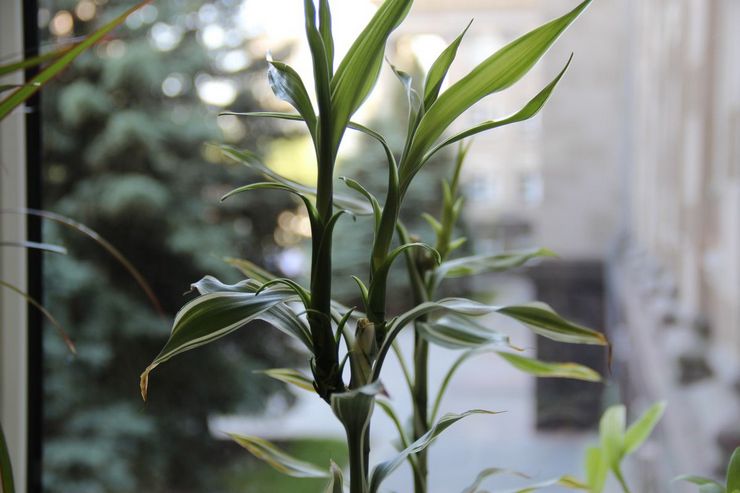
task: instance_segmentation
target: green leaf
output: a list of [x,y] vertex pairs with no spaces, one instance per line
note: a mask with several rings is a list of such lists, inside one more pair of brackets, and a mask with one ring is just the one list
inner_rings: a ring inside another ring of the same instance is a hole
[[0,122],[4,119],[11,111],[24,102],[34,94],[44,85],[64,69],[82,53],[102,39],[115,28],[125,21],[129,15],[152,1],[145,0],[128,9],[120,15],[91,34],[82,41],[68,50],[47,67],[39,73],[25,85],[0,102]]
[[622,405],[616,405],[607,409],[601,418],[599,428],[601,447],[605,462],[614,471],[619,469],[619,465],[624,456],[625,445],[626,407]]
[[314,464],[294,458],[266,440],[257,437],[232,434],[228,435],[237,443],[259,459],[267,463],[279,472],[292,477],[301,478],[325,478],[330,475],[322,468]]
[[507,252],[496,254],[469,256],[446,261],[437,267],[435,271],[434,276],[438,283],[444,278],[456,278],[492,272],[501,272],[522,266],[527,262],[533,259],[547,257],[555,257],[556,254],[545,248]]
[[636,421],[626,429],[624,441],[624,454],[627,455],[632,453],[640,447],[648,438],[664,413],[666,406],[666,402],[659,402],[652,406]]
[[61,325],[53,315],[37,300],[24,291],[14,285],[1,280],[0,281],[0,286],[13,292],[25,299],[27,303],[31,305],[39,311],[54,327],[71,353],[76,355],[76,348],[74,343]]
[[246,276],[255,280],[263,283],[271,280],[277,278],[277,276],[248,260],[228,257],[223,260],[228,264],[236,268]]
[[323,43],[325,49],[327,64],[329,72],[329,81],[333,76],[334,46],[334,42],[332,32],[332,18],[328,0],[320,0],[319,5],[319,22],[320,20],[319,30]]
[[476,348],[487,345],[495,345],[510,346],[509,337],[501,333],[492,330],[465,317],[453,315],[448,315],[432,322],[418,322],[417,327],[418,334],[429,342],[451,349],[467,349]]
[[599,345],[607,345],[608,341],[603,334],[568,321],[564,319],[545,303],[536,302],[528,304],[508,306],[497,308],[497,312],[514,319],[524,324],[537,334],[552,340],[568,343]]
[[316,227],[318,220],[318,213],[314,205],[308,197],[298,189],[282,183],[272,182],[259,182],[239,187],[229,192],[220,199],[224,201],[233,196],[242,193],[250,191],[268,189],[286,191],[295,195],[302,200],[307,210],[311,223],[313,233],[316,233]]
[[725,493],[725,487],[718,482],[712,479],[704,477],[693,475],[682,475],[673,479],[673,481],[682,481],[691,483],[700,486],[709,486],[714,488],[718,492]]
[[514,367],[526,373],[542,378],[564,378],[594,382],[601,382],[601,376],[596,372],[590,368],[576,363],[549,363],[525,357],[511,353],[501,352],[496,353]]
[[94,241],[100,246],[122,266],[136,282],[147,297],[155,310],[164,317],[164,312],[158,299],[153,290],[145,278],[131,262],[114,246],[99,234],[95,231],[83,224],[63,215],[48,211],[28,208],[16,208],[14,209],[0,209],[0,213],[5,214],[18,214],[39,217],[43,219],[53,221],[71,229],[86,236]]
[[343,484],[344,483],[342,471],[337,464],[333,461],[331,461],[330,472],[330,480],[325,490],[325,493],[344,493],[344,489]]
[[424,108],[428,108],[436,101],[437,97],[451,65],[455,58],[460,44],[462,40],[472,24],[472,19],[467,26],[459,36],[440,54],[431,67],[427,75],[424,85]]
[[590,493],[602,493],[608,475],[609,467],[605,459],[601,448],[593,446],[587,449],[585,459],[586,482],[590,489]]
[[477,134],[500,127],[524,121],[536,116],[543,107],[549,98],[555,87],[559,82],[571,63],[573,55],[572,54],[565,66],[554,80],[549,84],[533,98],[520,110],[516,113],[503,119],[484,122],[443,141],[443,142],[433,147],[425,156],[422,160],[425,162],[443,148],[450,145]]
[[317,118],[309,95],[301,78],[297,72],[286,64],[276,61],[268,60],[269,65],[268,74],[268,80],[272,89],[274,94],[280,99],[289,103],[297,110],[306,123],[310,133],[315,141],[317,130]]
[[406,16],[412,5],[413,0],[386,0],[350,48],[337,70],[331,82],[331,97],[333,121],[332,125],[331,140],[334,146],[334,153],[338,149],[340,140],[351,117],[369,94],[377,81],[382,64],[386,43],[390,35],[400,24]]
[[510,43],[481,63],[467,75],[444,92],[428,110],[421,121],[400,172],[402,190],[406,190],[411,180],[422,164],[424,155],[457,117],[485,96],[508,88],[524,76],[544,54],[559,36],[589,4],[591,0],[585,0],[571,12],[536,29]]
[[376,197],[358,182],[356,180],[346,177],[340,177],[341,180],[351,189],[355,190],[366,198],[371,207],[372,207],[375,225],[375,230],[379,229],[381,218],[381,207]]
[[[305,345],[309,352],[313,353],[313,346],[309,329],[305,322],[287,305],[281,303],[273,306],[256,316],[255,319],[264,321],[290,336],[294,337]],[[211,276],[206,276],[190,286],[202,295],[227,292],[244,293],[256,293],[264,284],[253,279],[244,280],[232,285],[228,285]],[[292,296],[296,292],[291,288],[284,288],[276,287],[271,290],[275,293],[281,293],[288,297]]]
[[28,58],[19,61],[2,64],[0,66],[0,76],[4,76],[11,73],[37,66],[60,57],[76,45],[74,43],[43,54]]
[[12,467],[8,449],[2,426],[0,426],[0,493],[14,493],[15,490]]
[[736,448],[731,457],[727,470],[726,489],[728,493],[735,493],[740,492],[740,447]]
[[61,246],[52,244],[29,241],[0,241],[0,247],[15,247],[39,250],[51,253],[66,255],[67,253],[67,249]]
[[485,469],[478,474],[474,482],[463,490],[462,493],[478,493],[478,489],[485,479],[489,477],[494,475],[505,474],[518,476],[524,478],[528,478],[524,474],[513,471],[506,469],[493,467]]
[[[257,155],[248,151],[243,150],[239,150],[230,146],[221,146],[222,152],[230,158],[247,166],[259,172],[269,179],[275,182],[286,186],[295,191],[294,193],[315,197],[317,192],[315,187],[304,185],[286,178],[273,171],[268,167],[262,163]],[[335,207],[346,210],[358,215],[372,215],[374,212],[372,208],[363,201],[347,195],[334,192],[333,199]]]
[[379,464],[373,469],[370,480],[370,493],[376,493],[384,480],[407,459],[409,455],[415,454],[425,449],[444,431],[458,421],[468,416],[476,414],[498,414],[490,411],[476,409],[460,414],[448,414],[444,416],[430,428],[430,430],[402,451],[394,458]]
[[264,374],[272,378],[288,384],[290,384],[307,391],[311,392],[315,392],[313,384],[313,380],[297,370],[286,368],[277,368],[275,369],[261,370],[254,372]]
[[530,493],[534,491],[553,486],[559,486],[571,489],[588,491],[588,487],[580,482],[576,479],[570,476],[562,476],[562,477],[549,480],[543,482],[528,486],[522,489],[511,490],[514,493]]
[[259,317],[263,312],[295,295],[291,292],[269,291],[259,295],[243,292],[215,292],[201,296],[189,302],[177,313],[169,339],[159,354],[142,373],[140,382],[142,397],[146,399],[149,374],[160,364],[179,354],[214,341],[240,328]]

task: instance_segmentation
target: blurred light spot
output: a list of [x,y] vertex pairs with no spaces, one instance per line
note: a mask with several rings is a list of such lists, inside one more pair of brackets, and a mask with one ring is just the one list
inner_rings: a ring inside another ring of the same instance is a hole
[[216,24],[210,24],[201,30],[201,39],[203,44],[210,49],[217,49],[224,45],[225,37],[224,29]]
[[74,22],[72,14],[64,9],[55,14],[51,22],[50,27],[52,34],[59,36],[65,36],[71,34],[74,27]]
[[170,51],[176,48],[182,40],[184,32],[179,26],[172,26],[162,22],[158,22],[153,25],[150,31],[150,39],[158,50],[163,51]]
[[217,59],[217,64],[218,68],[224,71],[233,73],[244,69],[250,64],[250,59],[245,51],[241,50],[232,50]]
[[199,9],[198,13],[198,17],[202,24],[208,24],[216,22],[218,19],[218,10],[214,5],[210,4],[205,4]]
[[80,0],[80,1],[75,8],[75,13],[80,20],[87,22],[94,18],[96,11],[96,7],[95,3],[91,0]]
[[242,139],[246,134],[246,128],[236,116],[230,115],[226,115],[218,118],[217,122],[224,135],[225,140],[232,142]]
[[40,8],[38,11],[37,20],[39,29],[43,29],[47,27],[51,19],[51,14],[49,10],[45,8]]
[[187,123],[190,119],[191,115],[190,109],[183,105],[179,105],[172,109],[170,116],[172,122],[177,125],[183,125]]
[[158,8],[150,4],[143,7],[138,11],[141,18],[142,22],[149,24],[153,23],[157,19],[158,13]]
[[411,41],[411,50],[425,73],[429,71],[434,62],[440,54],[447,46],[444,39],[437,35],[426,34],[414,36]]
[[227,47],[233,48],[239,46],[244,42],[244,38],[242,34],[239,29],[233,28],[226,31],[225,38],[225,43]]
[[128,27],[133,30],[139,29],[143,25],[143,21],[139,11],[136,11],[128,16],[125,22]]
[[120,58],[125,55],[126,51],[126,44],[121,40],[116,39],[109,42],[106,46],[106,55],[110,58]]
[[294,277],[304,273],[306,268],[306,257],[302,249],[296,247],[284,250],[277,257],[277,262],[280,269],[285,275]]
[[227,79],[214,78],[206,74],[202,74],[196,77],[196,89],[201,100],[208,104],[219,106],[226,106],[232,103],[237,98],[237,90],[234,82]]
[[172,97],[176,97],[180,95],[184,92],[185,86],[185,78],[182,74],[174,73],[167,76],[162,83],[162,91],[165,96]]

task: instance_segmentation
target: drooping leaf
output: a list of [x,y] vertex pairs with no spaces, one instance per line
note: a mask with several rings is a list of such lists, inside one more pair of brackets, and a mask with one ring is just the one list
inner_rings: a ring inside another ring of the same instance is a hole
[[[158,299],[153,290],[145,278],[133,264],[113,245],[95,231],[85,225],[66,216],[56,213],[48,211],[28,208],[14,208],[9,209],[0,209],[0,214],[16,214],[33,216],[52,221],[74,230],[86,236],[94,241],[100,246],[122,266],[136,282],[147,297],[154,308],[160,315],[164,316],[164,312]],[[144,1],[141,5],[148,3]]]
[[[399,437],[399,441],[404,449],[410,445],[410,440],[408,435],[402,424],[401,420],[398,416],[390,401],[384,398],[377,398],[375,403],[388,417],[394,425]],[[415,465],[412,460],[412,466],[416,466]]]
[[383,3],[374,16],[353,44],[340,64],[331,82],[331,98],[333,121],[331,140],[334,144],[335,153],[344,131],[352,116],[372,90],[377,80],[382,64],[386,43],[390,35],[400,24],[406,16],[412,5],[413,0],[388,0]]
[[530,32],[510,43],[489,57],[459,81],[441,94],[422,119],[400,172],[402,190],[406,190],[411,180],[423,163],[423,157],[435,142],[457,117],[484,97],[507,88],[522,78],[546,52],[559,36],[589,4],[591,0],[586,0],[569,13]]
[[553,363],[545,362],[511,353],[503,352],[497,352],[497,354],[514,367],[526,373],[542,378],[565,378],[585,381],[596,382],[601,381],[601,376],[596,372],[590,368],[576,363]]
[[260,370],[255,372],[266,375],[272,378],[310,392],[315,392],[312,379],[297,370],[286,368],[275,368],[277,369]]
[[726,487],[727,493],[736,493],[740,492],[740,446],[734,450],[728,465],[727,472]]
[[325,478],[330,476],[326,470],[312,463],[300,460],[291,456],[266,440],[256,437],[233,434],[228,435],[237,443],[259,459],[265,462],[281,473],[292,477],[301,478]]
[[310,97],[300,76],[295,70],[286,64],[280,62],[269,60],[268,80],[272,89],[274,94],[280,99],[287,102],[297,110],[305,122],[313,138],[316,139],[317,127],[317,118]]
[[231,265],[239,270],[243,274],[248,277],[264,283],[277,277],[277,276],[248,260],[228,257],[223,260],[228,264]]
[[376,197],[357,181],[347,177],[340,177],[341,180],[350,188],[356,191],[365,197],[370,205],[373,211],[375,226],[375,230],[377,230],[380,224],[381,218],[381,208],[379,202]]
[[14,493],[15,491],[12,467],[10,456],[2,426],[0,426],[0,493]]
[[512,269],[523,265],[532,259],[556,256],[553,252],[544,248],[507,252],[497,254],[469,256],[446,261],[437,267],[434,274],[437,284],[444,278],[455,278],[493,272],[500,272]]
[[650,407],[640,418],[627,428],[624,439],[624,454],[627,455],[632,453],[640,447],[647,439],[651,434],[653,430],[663,415],[666,407],[666,402],[659,402]]
[[383,462],[377,465],[373,470],[370,479],[370,493],[377,493],[382,482],[396,469],[406,460],[409,455],[418,453],[426,448],[444,431],[458,421],[468,416],[476,414],[497,414],[494,412],[476,409],[460,414],[448,414],[444,416],[430,428],[430,430],[392,459]]
[[37,300],[22,290],[10,283],[0,280],[0,286],[10,290],[14,292],[24,299],[41,313],[55,328],[69,350],[72,354],[76,354],[76,348],[74,343],[61,325],[51,313]]
[[330,472],[330,480],[325,490],[325,493],[344,493],[344,487],[343,485],[344,481],[342,471],[337,464],[333,461],[331,461]]
[[[238,150],[232,146],[220,146],[225,155],[261,173],[269,179],[275,182],[289,187],[299,193],[308,196],[315,197],[317,192],[315,187],[304,185],[286,178],[278,174],[262,163],[257,155],[248,151],[242,150]],[[373,209],[363,201],[345,194],[334,192],[333,197],[334,205],[339,208],[347,210],[358,215],[369,215],[373,214]]]
[[29,241],[4,241],[0,243],[0,247],[14,247],[25,248],[44,251],[46,252],[67,255],[67,249],[62,246],[52,244]]
[[426,161],[439,151],[445,147],[480,133],[500,127],[528,120],[538,114],[545,104],[570,65],[573,56],[571,56],[565,66],[555,79],[544,88],[521,109],[516,113],[508,117],[498,120],[493,120],[484,122],[451,137],[436,145],[424,156],[423,161]]
[[496,475],[502,474],[513,475],[523,478],[528,478],[528,476],[518,472],[495,467],[485,469],[479,473],[473,483],[464,489],[461,493],[479,493],[479,489],[478,489],[485,479],[491,476]]
[[278,291],[269,291],[257,295],[246,292],[215,292],[201,296],[189,302],[177,313],[169,339],[159,354],[144,371],[141,376],[141,387],[142,397],[146,399],[149,374],[160,364],[181,353],[214,341],[244,326],[272,307],[289,299],[294,294]]
[[451,349],[470,349],[490,345],[510,346],[508,336],[490,329],[466,317],[455,315],[447,315],[435,321],[418,323],[417,330],[420,336],[432,343]]
[[624,456],[624,451],[626,419],[626,410],[624,405],[615,405],[607,409],[602,416],[600,422],[599,429],[601,448],[605,461],[613,471],[619,468],[619,464]]
[[575,324],[564,319],[545,303],[535,302],[527,304],[507,306],[498,308],[495,311],[514,319],[524,324],[537,334],[556,341],[568,343],[599,345],[603,346],[608,344],[606,337],[602,334],[591,329]]
[[108,23],[91,34],[82,41],[69,49],[22,87],[0,102],[0,122],[4,119],[11,111],[24,102],[34,94],[44,85],[64,69],[82,53],[105,37],[110,32],[124,22],[129,15],[152,1],[145,0],[128,9]]
[[530,493],[544,488],[548,488],[552,486],[559,486],[570,489],[587,491],[589,490],[587,486],[581,483],[576,479],[570,476],[562,476],[562,477],[549,480],[515,490],[511,490],[511,493]]
[[715,489],[719,493],[725,493],[725,486],[716,481],[712,479],[700,476],[692,475],[682,475],[677,477],[672,481],[683,481],[691,483],[702,487],[707,486]]
[[388,326],[388,334],[385,341],[379,351],[378,358],[374,367],[374,378],[378,377],[385,358],[393,342],[400,332],[410,323],[422,316],[436,312],[446,312],[472,316],[478,316],[490,313],[496,309],[493,307],[462,298],[446,298],[435,302],[425,302],[420,304],[396,318]]

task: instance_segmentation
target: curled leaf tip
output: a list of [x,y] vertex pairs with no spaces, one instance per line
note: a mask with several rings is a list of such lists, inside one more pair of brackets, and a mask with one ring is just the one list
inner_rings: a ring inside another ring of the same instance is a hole
[[147,402],[148,388],[149,376],[150,372],[154,369],[155,365],[149,365],[140,376],[140,390],[141,396],[143,401]]

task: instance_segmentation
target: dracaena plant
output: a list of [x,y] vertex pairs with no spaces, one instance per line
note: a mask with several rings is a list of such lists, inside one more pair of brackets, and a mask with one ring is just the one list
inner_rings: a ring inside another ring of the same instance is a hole
[[[277,277],[245,260],[238,265],[248,278],[231,286],[209,276],[192,285],[200,295],[185,305],[176,316],[168,342],[140,377],[142,394],[146,398],[150,373],[159,365],[181,353],[216,340],[259,319],[296,338],[310,354],[311,376],[280,368],[267,374],[311,390],[328,403],[345,430],[349,456],[349,489],[351,493],[377,492],[385,478],[407,460],[417,464],[425,459],[420,454],[449,426],[471,414],[490,413],[479,409],[445,416],[416,426],[405,448],[396,456],[371,468],[369,430],[370,420],[382,389],[382,369],[389,353],[397,350],[395,340],[403,330],[414,330],[414,322],[433,323],[441,315],[472,317],[495,313],[515,319],[538,333],[561,341],[605,345],[607,340],[599,333],[567,321],[544,305],[492,306],[461,298],[435,299],[436,279],[457,272],[454,265],[442,263],[455,245],[444,241],[438,247],[410,241],[398,219],[404,199],[416,175],[439,150],[478,133],[531,118],[541,109],[570,63],[516,114],[500,120],[484,122],[452,137],[444,137],[449,126],[465,111],[486,96],[504,90],[524,76],[591,1],[583,1],[574,10],[534,30],[496,52],[443,92],[441,88],[461,43],[463,34],[441,53],[417,92],[407,74],[395,70],[407,88],[410,107],[408,130],[403,151],[397,156],[382,135],[352,120],[352,116],[373,89],[383,65],[385,44],[412,8],[412,0],[385,0],[341,61],[335,63],[329,0],[304,0],[305,29],[313,63],[314,98],[298,73],[285,63],[270,60],[268,78],[274,94],[294,107],[295,113],[249,113],[242,116],[286,119],[304,122],[314,145],[317,174],[316,187],[307,187],[274,173],[251,152],[224,147],[225,154],[262,172],[267,181],[241,186],[224,198],[255,190],[277,190],[293,194],[305,205],[311,225],[310,285],[306,287],[291,279]],[[332,243],[334,227],[343,214],[369,215],[374,225],[374,241],[367,247],[369,271],[355,276],[363,306],[362,310],[343,306],[338,300],[348,295],[332,291]],[[388,184],[382,201],[355,180],[344,178],[348,193],[335,192],[335,163],[346,131],[359,131],[376,140],[386,152]],[[389,274],[397,257],[413,252],[428,252],[432,263],[439,265],[418,287],[417,306],[399,315],[386,313]],[[328,470],[296,460],[260,438],[235,436],[237,442],[283,472],[299,477],[330,476],[329,491],[343,491],[342,472],[335,465]],[[531,366],[534,362],[509,355],[510,363]],[[423,355],[416,358],[420,366],[427,365]],[[475,269],[475,263],[467,263],[461,269]],[[417,475],[424,484],[426,472]],[[421,375],[417,386],[424,385]]]
[[698,493],[740,493],[740,446],[734,450],[730,458],[729,462],[726,469],[726,477],[724,483],[719,482],[713,479],[701,476],[693,475],[683,475],[675,479],[677,481],[683,481],[691,483],[698,486]]

